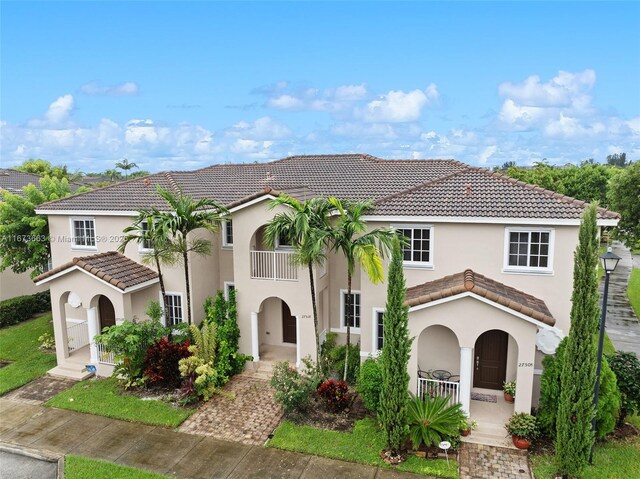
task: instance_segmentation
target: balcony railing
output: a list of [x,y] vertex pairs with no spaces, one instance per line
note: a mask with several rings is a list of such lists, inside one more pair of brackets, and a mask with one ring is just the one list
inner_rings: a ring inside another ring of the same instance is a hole
[[293,253],[280,251],[251,251],[251,279],[258,279],[284,281],[298,281],[298,267],[292,261]]
[[430,397],[439,396],[449,396],[449,401],[448,405],[453,405],[460,402],[459,389],[459,382],[422,378],[418,378],[418,387],[417,393],[418,397],[432,396]]
[[68,351],[70,353],[90,344],[89,343],[88,321],[83,321],[75,323],[67,327]]

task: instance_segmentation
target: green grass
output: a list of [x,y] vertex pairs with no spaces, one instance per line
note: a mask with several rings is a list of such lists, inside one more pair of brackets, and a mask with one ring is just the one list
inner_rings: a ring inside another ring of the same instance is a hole
[[613,355],[617,352],[612,342],[608,336],[605,331],[605,334],[603,340],[603,354],[607,356]]
[[640,320],[640,268],[633,268],[631,274],[627,290],[627,294],[630,302],[637,316]]
[[45,403],[45,406],[49,406],[123,420],[151,425],[170,427],[177,427],[196,410],[176,407],[160,400],[144,400],[132,395],[123,394],[113,378],[90,380],[79,382],[71,388],[58,394]]
[[129,467],[118,465],[104,461],[91,459],[79,456],[70,455],[65,457],[65,462],[64,473],[65,479],[161,479],[165,479],[169,477],[158,474]]
[[50,313],[46,313],[34,319],[15,325],[0,330],[0,360],[13,361],[13,363],[0,369],[0,396],[25,384],[43,375],[56,365],[55,353],[42,353],[38,348],[40,344],[38,337],[45,333],[53,333]]
[[[364,419],[356,422],[352,432],[340,432],[317,429],[309,426],[299,426],[285,420],[276,430],[272,439],[268,442],[267,446],[287,450],[387,468],[392,468],[378,456],[384,447],[384,437],[383,433],[372,419]],[[413,456],[409,456],[406,461],[397,466],[393,466],[396,470],[453,479],[459,478],[457,471],[458,465],[456,461],[450,459],[448,467],[445,460],[427,460]]]

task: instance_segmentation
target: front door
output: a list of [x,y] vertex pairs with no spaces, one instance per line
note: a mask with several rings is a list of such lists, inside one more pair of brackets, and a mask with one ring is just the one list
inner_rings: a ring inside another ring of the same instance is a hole
[[296,319],[291,313],[289,306],[282,300],[282,313],[283,335],[283,342],[290,343],[296,343]]
[[490,389],[501,390],[506,377],[506,366],[508,342],[508,333],[497,330],[492,330],[482,334],[476,342],[475,347],[474,379],[473,383],[474,387]]
[[101,295],[99,298],[99,306],[100,328],[100,332],[106,327],[115,325],[115,311],[113,306],[110,300],[105,296]]

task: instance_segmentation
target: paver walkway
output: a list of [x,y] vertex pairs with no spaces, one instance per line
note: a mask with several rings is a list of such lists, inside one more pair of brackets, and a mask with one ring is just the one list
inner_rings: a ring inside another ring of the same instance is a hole
[[[630,252],[621,242],[613,242],[612,251],[622,258],[614,272],[610,275],[606,323],[606,331],[616,350],[635,352],[640,358],[640,322],[630,304],[626,292],[633,262]],[[603,293],[604,285],[604,277],[599,286],[601,298]]]
[[459,454],[460,470],[461,479],[532,479],[533,477],[529,465],[527,452],[519,450],[469,443],[463,443]]
[[77,381],[70,379],[57,378],[49,375],[45,375],[19,388],[3,396],[7,399],[11,399],[31,404],[38,405],[42,404],[57,394],[73,386]]
[[267,380],[254,378],[250,373],[242,373],[232,378],[223,390],[223,394],[216,395],[180,426],[179,431],[192,434],[204,435],[226,440],[237,441],[250,445],[262,446],[279,423],[282,416],[281,407],[274,401],[274,391]]

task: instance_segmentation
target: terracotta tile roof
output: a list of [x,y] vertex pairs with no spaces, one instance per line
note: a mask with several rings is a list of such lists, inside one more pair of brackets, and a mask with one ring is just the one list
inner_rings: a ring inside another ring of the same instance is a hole
[[[464,169],[376,201],[375,215],[386,215],[441,216],[461,217],[524,218],[575,219],[580,219],[588,203],[513,179],[499,173],[480,168],[468,166]],[[599,207],[598,214],[599,219],[618,219],[619,214]]]
[[[36,174],[24,172],[13,169],[0,168],[0,189],[4,189],[14,194],[23,195],[22,187],[32,184],[38,187],[40,186],[39,180],[43,177]],[[75,183],[70,183],[69,187],[72,192],[82,185]]]
[[158,278],[158,273],[134,261],[119,253],[113,251],[82,257],[75,257],[71,261],[53,269],[34,278],[34,282],[39,282],[76,266],[83,269],[123,291],[132,287]]
[[555,321],[543,300],[537,298],[514,288],[486,277],[469,269],[463,272],[448,276],[407,289],[406,304],[410,307],[428,303],[433,301],[467,292],[471,292],[520,313],[551,326],[555,326]]

